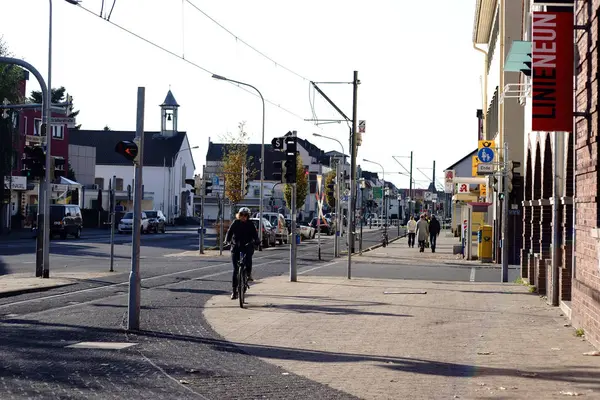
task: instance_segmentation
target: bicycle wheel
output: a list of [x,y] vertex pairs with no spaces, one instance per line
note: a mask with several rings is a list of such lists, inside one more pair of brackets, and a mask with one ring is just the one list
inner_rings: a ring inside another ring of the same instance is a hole
[[240,264],[239,268],[238,277],[238,294],[239,304],[241,308],[244,308],[245,286],[246,277],[245,274],[245,269],[243,264]]

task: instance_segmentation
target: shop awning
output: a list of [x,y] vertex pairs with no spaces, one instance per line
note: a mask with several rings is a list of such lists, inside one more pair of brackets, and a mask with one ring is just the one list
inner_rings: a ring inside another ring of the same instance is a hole
[[529,76],[531,68],[531,61],[532,45],[531,41],[513,41],[513,42],[506,58],[504,68],[505,72],[522,72]]

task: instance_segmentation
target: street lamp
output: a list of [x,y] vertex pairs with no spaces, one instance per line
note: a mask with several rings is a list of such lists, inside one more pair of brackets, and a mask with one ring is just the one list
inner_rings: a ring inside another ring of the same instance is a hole
[[200,147],[198,146],[195,146],[191,147],[185,148],[178,150],[172,158],[172,161],[169,173],[169,180],[170,180],[169,184],[168,207],[168,219],[171,220],[172,215],[171,204],[171,200],[174,189],[174,179],[171,181],[172,170],[180,152],[187,150],[193,149],[197,149]]
[[[385,232],[387,236],[387,213],[388,215],[385,205],[384,194],[384,190],[382,190],[382,203],[385,214],[384,221]],[[377,162],[371,161],[372,160],[363,159],[364,162],[372,163],[377,165],[381,167],[382,171],[382,178],[384,187],[385,189],[385,171],[383,165]]]
[[[249,87],[255,90],[259,95],[261,99],[262,103],[262,128],[261,151],[261,160],[260,183],[260,190],[259,195],[260,199],[259,206],[259,224],[258,228],[259,234],[259,242],[262,246],[262,228],[263,206],[263,196],[264,176],[265,166],[264,168],[265,158],[265,153],[264,155],[265,148],[264,144],[265,126],[265,103],[264,98],[261,92],[255,87],[249,84],[242,82],[230,79],[220,75],[214,74],[212,76],[214,79],[226,81]],[[260,250],[263,247],[259,247]]]

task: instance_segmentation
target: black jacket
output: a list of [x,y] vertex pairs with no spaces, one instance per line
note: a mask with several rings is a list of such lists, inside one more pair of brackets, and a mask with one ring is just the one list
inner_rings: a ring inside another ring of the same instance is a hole
[[252,221],[248,220],[245,222],[236,219],[231,225],[226,235],[226,241],[231,243],[237,246],[248,244],[253,244],[259,240],[258,233]]
[[435,218],[432,218],[429,225],[429,229],[430,235],[439,235],[441,229],[439,221]]

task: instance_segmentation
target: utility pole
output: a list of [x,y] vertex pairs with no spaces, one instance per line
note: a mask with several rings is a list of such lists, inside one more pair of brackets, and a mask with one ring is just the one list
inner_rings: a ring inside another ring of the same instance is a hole
[[142,203],[142,172],[144,156],[144,119],[145,87],[138,87],[137,99],[136,133],[134,142],[138,142],[138,148],[137,161],[134,165],[135,182],[134,197],[133,224],[133,241],[132,245],[131,270],[129,281],[128,327],[128,330],[139,330],[140,310],[140,294],[141,288],[140,265],[140,246]]
[[291,221],[291,237],[292,237],[290,249],[290,282],[297,282],[297,274],[296,251],[297,247],[296,238],[296,184],[295,182],[291,184],[291,209],[290,213]]
[[564,159],[561,161],[559,155],[562,155],[562,150],[559,154],[559,149],[563,149],[565,135],[556,131],[553,133],[554,139],[554,146],[553,191],[553,195],[552,212],[553,216],[552,231],[552,278],[551,282],[552,286],[552,296],[551,301],[553,306],[559,306],[560,301],[559,294],[559,263],[561,235],[559,233],[559,189],[561,185],[560,179],[558,171],[559,165],[564,165]]
[[[44,190],[45,194],[43,203],[38,203],[38,212],[41,205],[43,209],[41,215],[43,223],[42,235],[43,251],[43,269],[42,278],[49,278],[49,262],[50,228],[50,220],[49,216],[50,210],[50,204],[52,196],[51,173],[51,163],[52,157],[51,152],[52,130],[51,120],[52,100],[52,88],[51,84],[52,62],[52,1],[50,1],[49,8],[49,34],[48,39],[49,43],[48,50],[48,62],[47,97],[45,106],[46,110],[44,122],[46,126],[46,138],[45,183]],[[39,224],[37,229],[40,230]],[[40,185],[42,180],[40,178]]]
[[508,246],[507,242],[508,234],[508,202],[508,170],[509,166],[508,151],[508,144],[504,142],[503,172],[502,177],[503,182],[502,189],[504,196],[502,204],[502,230],[501,234],[502,238],[501,243],[501,263],[502,261],[501,278],[502,282],[508,282]]
[[349,246],[348,251],[347,278],[351,279],[352,250],[354,249],[354,235],[355,225],[354,227],[355,216],[356,194],[355,196],[356,178],[357,138],[357,98],[359,81],[358,76],[358,71],[354,71],[353,84],[353,111],[352,124],[351,147],[350,195],[349,202],[348,225],[348,242]]
[[410,156],[410,162],[409,183],[409,194],[410,198],[409,205],[409,214],[412,215],[414,214],[414,210],[412,209],[412,205],[414,200],[413,195],[413,151],[411,151]]
[[201,186],[200,190],[201,192],[201,212],[200,217],[201,223],[199,237],[199,253],[204,255],[204,231],[205,227],[204,218],[205,196],[205,180],[206,178],[205,165],[203,165],[202,173]]
[[340,236],[341,236],[343,220],[341,216],[341,187],[343,180],[339,158],[335,166],[336,177],[336,207],[336,226],[334,242],[334,256],[339,258],[340,254]]
[[116,188],[116,177],[117,176],[113,175],[111,184],[110,199],[110,222],[111,226],[110,247],[110,272],[114,272],[114,267],[113,269],[114,261],[114,233],[116,214],[115,216]]

